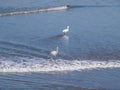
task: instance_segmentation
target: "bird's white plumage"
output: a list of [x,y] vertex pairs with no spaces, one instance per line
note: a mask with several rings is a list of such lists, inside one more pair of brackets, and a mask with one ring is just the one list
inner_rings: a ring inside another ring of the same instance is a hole
[[69,26],[67,26],[67,28],[62,31],[65,35],[69,30]]
[[58,47],[56,47],[56,51],[51,51],[50,54],[55,57],[58,53]]

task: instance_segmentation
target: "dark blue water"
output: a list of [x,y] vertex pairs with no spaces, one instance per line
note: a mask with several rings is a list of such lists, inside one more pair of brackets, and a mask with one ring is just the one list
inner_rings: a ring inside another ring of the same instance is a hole
[[[119,90],[120,88],[120,55],[120,37],[119,33],[120,25],[119,26],[120,20],[119,18],[120,14],[120,0],[85,0],[87,1],[81,0],[60,0],[62,1],[52,0],[47,1],[39,0],[25,0],[20,1],[14,0],[9,1],[5,0],[0,2],[0,82],[0,89],[29,89],[34,90],[32,89],[45,90],[91,90],[95,89],[100,90]],[[13,14],[13,12],[23,12],[28,11],[26,12],[61,6],[65,5],[70,5],[69,9],[44,12],[39,12],[27,14]],[[57,56],[53,62],[49,61],[51,57],[50,52],[58,46],[59,48],[59,52]],[[62,30],[68,26],[70,26],[70,30],[67,35],[63,35]],[[6,15],[4,14],[9,13]]]

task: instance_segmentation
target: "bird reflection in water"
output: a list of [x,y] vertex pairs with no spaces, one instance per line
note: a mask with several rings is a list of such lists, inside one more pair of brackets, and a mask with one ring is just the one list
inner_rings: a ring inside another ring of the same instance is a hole
[[69,36],[67,35],[63,35],[62,38],[66,41],[70,40],[69,39]]

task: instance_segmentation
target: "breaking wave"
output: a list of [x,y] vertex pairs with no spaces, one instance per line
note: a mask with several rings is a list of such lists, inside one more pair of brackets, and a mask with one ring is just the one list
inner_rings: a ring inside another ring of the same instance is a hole
[[28,10],[20,11],[16,11],[5,13],[1,13],[0,16],[9,16],[16,15],[25,14],[36,13],[41,12],[54,11],[64,10],[68,8],[67,6],[59,6],[61,7],[57,7],[47,8],[42,9]]
[[28,9],[19,11],[18,9],[18,11],[14,11],[14,10],[9,12],[1,13],[0,12],[0,16],[10,16],[17,15],[26,14],[35,13],[42,12],[55,11],[64,10],[72,8],[81,8],[90,7],[88,8],[93,7],[120,7],[120,5],[113,5],[115,6],[111,5],[66,5],[62,6],[54,7],[49,8],[35,9],[32,10],[31,8],[30,10]]
[[108,68],[120,68],[120,60],[116,60],[102,61],[85,60],[75,60],[69,61],[71,60],[66,60],[60,59],[54,60],[39,58],[21,58],[15,57],[17,58],[13,57],[15,58],[1,58],[0,61],[0,72],[43,72],[58,71],[74,71],[89,70],[95,69]]

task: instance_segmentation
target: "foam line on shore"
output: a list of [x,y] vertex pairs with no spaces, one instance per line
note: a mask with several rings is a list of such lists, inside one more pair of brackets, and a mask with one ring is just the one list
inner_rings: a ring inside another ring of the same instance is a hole
[[52,61],[48,59],[44,59],[40,58],[37,59],[33,58],[35,59],[27,58],[11,58],[7,59],[3,58],[4,59],[0,60],[0,72],[44,72],[59,71],[59,72],[66,71],[79,71],[86,70],[99,69],[114,68],[120,68],[120,60],[116,60],[102,61],[86,60],[67,60],[59,59]]

